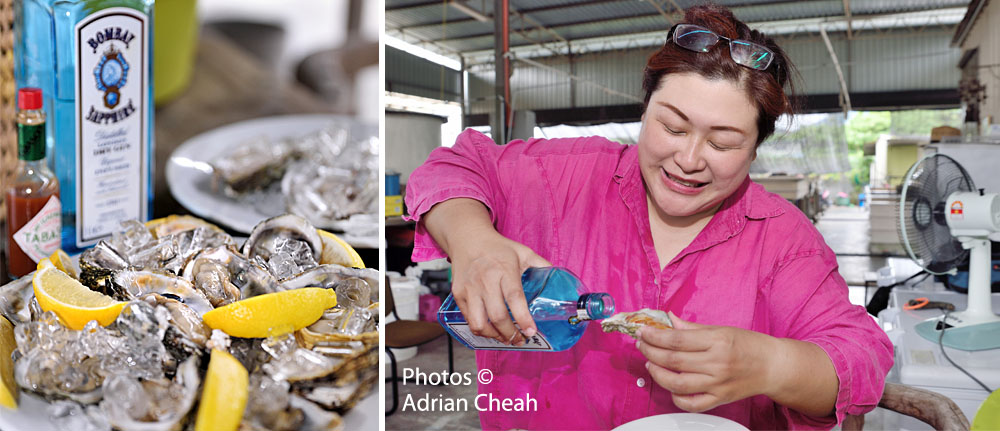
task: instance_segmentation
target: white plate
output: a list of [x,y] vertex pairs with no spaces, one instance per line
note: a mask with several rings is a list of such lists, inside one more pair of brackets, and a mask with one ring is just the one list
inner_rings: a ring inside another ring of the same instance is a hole
[[[172,196],[182,205],[197,216],[208,219],[237,231],[248,234],[256,224],[270,216],[247,204],[239,202],[220,193],[213,192],[211,187],[212,169],[208,162],[223,154],[232,148],[245,142],[262,136],[273,140],[300,137],[335,124],[342,124],[350,128],[352,137],[377,136],[377,127],[363,124],[352,118],[327,114],[309,114],[260,118],[226,125],[198,135],[188,140],[174,151],[166,165],[166,179]],[[377,228],[373,234],[351,234],[356,228],[344,220],[331,225],[316,227],[338,232],[338,236],[354,247],[367,248],[378,248]]]
[[[39,397],[21,392],[19,408],[16,412],[0,406],[0,429],[7,431],[60,431],[54,422],[50,421],[47,409],[48,403]],[[379,420],[378,394],[373,392],[357,403],[343,418],[344,430],[377,430],[379,426]]]
[[613,431],[632,431],[665,430],[706,431],[714,430],[749,431],[746,427],[734,421],[721,417],[697,413],[672,413],[646,417],[629,422],[613,429]]

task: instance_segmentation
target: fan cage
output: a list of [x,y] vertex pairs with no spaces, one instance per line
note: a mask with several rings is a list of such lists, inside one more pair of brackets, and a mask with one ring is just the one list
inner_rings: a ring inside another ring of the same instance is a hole
[[934,274],[944,274],[950,272],[968,258],[968,252],[951,233],[944,216],[944,205],[949,195],[956,192],[970,192],[975,190],[975,186],[967,171],[955,159],[943,154],[932,154],[919,159],[909,170],[905,178],[900,199],[900,212],[897,222],[897,228],[904,247],[911,258],[928,272]]

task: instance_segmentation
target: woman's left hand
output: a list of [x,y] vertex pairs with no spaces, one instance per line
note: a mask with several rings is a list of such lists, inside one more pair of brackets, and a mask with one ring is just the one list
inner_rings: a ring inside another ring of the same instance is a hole
[[777,346],[776,339],[768,335],[733,327],[704,325],[682,320],[671,313],[670,317],[675,329],[662,329],[642,328],[637,346],[646,358],[648,371],[655,382],[672,393],[674,404],[685,411],[700,412],[722,405],[767,392],[765,386],[770,381],[769,374]]

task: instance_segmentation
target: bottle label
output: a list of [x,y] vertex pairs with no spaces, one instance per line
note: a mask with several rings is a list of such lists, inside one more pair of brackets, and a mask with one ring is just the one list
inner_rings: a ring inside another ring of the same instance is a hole
[[40,160],[45,157],[45,147],[46,143],[45,130],[45,123],[32,125],[22,124],[18,124],[18,155],[19,159],[27,161],[35,161]]
[[27,223],[18,230],[13,236],[14,240],[24,253],[37,263],[43,258],[47,257],[59,249],[61,242],[61,203],[58,197],[52,196],[38,213]]
[[147,213],[147,137],[148,123],[149,54],[148,50],[149,24],[148,16],[132,8],[114,7],[100,10],[86,17],[75,26],[76,92],[76,180],[77,188],[76,211],[77,247],[86,247],[115,231],[122,221],[132,219],[144,220]]
[[552,351],[554,350],[548,340],[540,333],[526,339],[524,344],[520,346],[509,345],[501,343],[495,339],[474,335],[469,327],[468,323],[451,323],[447,323],[451,330],[467,344],[475,349],[484,350],[520,350],[543,351]]
[[578,299],[577,306],[577,311],[576,322],[570,322],[575,324],[581,321],[591,320],[590,316],[587,309],[587,301],[588,295],[583,295]]

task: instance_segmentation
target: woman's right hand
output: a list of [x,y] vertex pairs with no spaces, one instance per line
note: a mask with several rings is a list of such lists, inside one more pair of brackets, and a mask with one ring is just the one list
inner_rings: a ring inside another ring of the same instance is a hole
[[[527,268],[551,266],[549,262],[524,245],[504,237],[494,231],[488,238],[470,240],[470,247],[460,247],[451,255],[453,268],[452,294],[474,334],[495,339],[503,343],[519,345],[524,344],[524,338],[535,335],[537,328],[529,311],[521,282],[521,275]],[[512,314],[516,323],[511,320]]]
[[423,223],[436,242],[447,252],[452,264],[452,293],[473,334],[494,339],[506,344],[522,345],[525,336],[530,337],[537,333],[537,328],[529,312],[521,282],[521,275],[526,268],[552,266],[549,262],[524,245],[501,236],[493,226],[487,208],[477,200],[459,198],[439,203],[424,215]]

